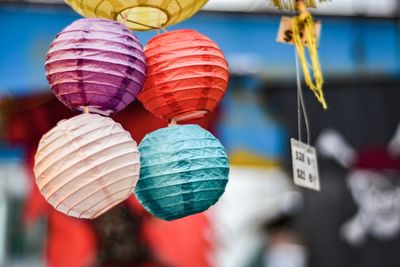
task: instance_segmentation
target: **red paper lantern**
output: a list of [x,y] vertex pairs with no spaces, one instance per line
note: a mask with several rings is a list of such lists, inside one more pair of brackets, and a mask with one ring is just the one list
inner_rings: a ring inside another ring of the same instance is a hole
[[146,61],[148,66],[146,79],[144,87],[139,96],[139,100],[143,103],[144,107],[158,117],[163,118],[168,120],[183,121],[202,117],[215,108],[224,95],[228,85],[229,76],[228,65],[223,53],[220,49],[217,44],[204,35],[192,30],[177,30],[162,34],[157,36],[148,42],[145,48]]

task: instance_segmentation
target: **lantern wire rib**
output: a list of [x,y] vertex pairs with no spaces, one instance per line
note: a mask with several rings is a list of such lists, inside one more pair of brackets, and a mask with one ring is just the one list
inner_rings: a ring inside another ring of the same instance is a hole
[[[211,74],[209,73],[221,72],[219,71],[225,72],[229,72],[226,70],[226,66],[222,66],[217,64],[209,64],[211,63],[206,64],[202,62],[199,62],[196,64],[173,67],[170,68],[166,67],[161,70],[155,71],[157,72],[152,72],[151,75],[145,78],[162,75],[168,76],[170,72],[183,71],[187,70],[188,67],[199,68],[203,69],[204,68],[211,68],[211,70],[203,71],[202,75],[198,75],[197,73],[195,77],[191,77],[189,78],[205,77],[209,77],[207,76]],[[198,70],[193,70],[194,72],[198,72]],[[170,81],[174,81],[176,80],[170,79]],[[225,76],[221,77],[219,78],[224,78]],[[227,79],[224,80],[227,81]]]
[[[200,97],[190,97],[179,99],[182,101],[181,102],[194,100],[207,99],[207,101],[211,101],[216,103],[217,104],[223,96],[223,92],[221,96],[215,96],[211,97],[206,94]],[[165,101],[163,105],[158,105],[158,107],[153,109],[153,112],[156,113],[161,109],[170,106],[170,105],[176,103],[172,100],[168,101]],[[165,93],[153,98],[149,99],[145,106],[150,106],[150,102],[151,103],[157,100],[161,97],[168,95],[168,93]],[[200,109],[195,107],[189,107],[186,112],[182,112],[178,113],[173,117],[176,117],[187,112],[188,111],[196,111]],[[219,89],[215,88],[211,88],[211,90],[214,89],[220,91]],[[180,91],[173,91],[175,93]],[[209,110],[206,111],[209,112]]]
[[[182,203],[165,206],[160,207],[156,208],[151,208],[152,211],[164,211],[169,208],[181,206],[186,203],[190,203],[197,204],[205,202],[209,203],[212,199],[204,199],[200,200],[193,200],[182,202]],[[199,212],[198,209],[197,207],[192,207],[194,208],[186,209],[185,212],[191,212],[196,211],[196,213],[198,213]],[[208,206],[203,208],[207,209],[209,206],[207,205]],[[205,210],[201,210],[200,212],[204,211]]]
[[85,217],[85,214],[89,211],[85,211],[85,212],[80,214],[78,218],[85,218],[94,219],[105,213],[119,204],[127,198],[118,198],[118,199],[112,202],[108,205],[102,208],[101,210],[97,211],[89,217],[87,214]]
[[[93,192],[84,198],[75,203],[71,206],[69,208],[67,212],[68,213],[72,210],[77,206],[83,203],[91,198],[96,194],[102,191],[104,189],[102,188],[99,189]],[[135,180],[135,177],[129,176],[116,180],[111,183],[106,184],[105,186],[108,186],[116,184],[122,181],[129,180],[129,179],[134,180]],[[134,186],[128,186],[130,187],[126,187],[120,191],[128,190],[132,190],[136,187]],[[68,198],[61,200],[59,204],[57,205],[56,209],[61,204],[65,205],[66,200],[69,198],[68,196]]]
[[[94,13],[96,17],[100,17],[97,12],[98,12],[98,9],[100,5],[104,2],[104,0],[100,0],[96,5],[93,12]],[[84,0],[80,0],[81,4],[83,1]],[[113,10],[112,12],[115,13],[113,12],[117,13]]]
[[[51,146],[52,146],[57,142],[61,135],[59,134],[56,136],[52,136],[48,135],[53,131],[49,131],[43,138],[50,139],[51,136],[53,140],[48,141],[43,147],[42,144],[39,144],[39,146],[41,150],[46,149]],[[49,154],[53,153],[58,149],[54,149],[44,157],[39,158],[40,154],[36,154],[35,158],[36,166],[38,166],[41,162],[51,156]],[[97,131],[104,128],[108,128],[110,126],[108,125],[101,125],[100,127],[90,128],[89,128],[87,132],[83,132],[82,134],[89,134],[93,132]],[[71,140],[65,139],[63,139],[63,143],[60,144],[60,146],[64,146],[66,143],[70,141]],[[71,131],[73,131],[82,126],[83,125],[79,125],[75,128],[71,129]],[[56,133],[51,133],[54,134]],[[72,139],[73,140],[76,138]]]
[[[154,162],[154,161],[158,163],[160,159],[168,156],[175,157],[175,155],[170,155],[171,153],[178,154],[182,152],[188,152],[185,148],[180,150],[166,151],[151,153],[146,153],[146,159],[141,160],[141,165],[144,169],[144,167],[152,166],[147,162]],[[219,155],[215,157],[222,157],[223,153],[223,148],[220,146],[209,146],[207,147],[191,147],[190,152],[201,152],[211,150],[217,150]],[[179,161],[180,160],[177,160],[173,161],[164,162],[162,163],[167,163]],[[202,157],[202,159],[205,159],[209,157],[207,157]],[[151,160],[147,159],[149,158],[153,158]],[[156,157],[153,159],[154,156],[158,156]]]
[[[169,195],[165,195],[161,197],[157,198],[153,198],[150,200],[144,202],[150,202],[165,199],[169,198],[173,198],[179,196],[183,194],[191,194],[194,192],[184,192],[180,193],[177,193]],[[208,189],[196,190],[195,193],[214,192],[223,192],[226,190],[222,189],[217,189],[213,188],[215,189]],[[150,191],[151,190],[155,190],[152,188],[148,189],[142,190],[140,192]],[[226,182],[226,180],[225,179],[218,179],[222,181],[223,180]],[[168,207],[172,207],[177,205],[173,205],[171,206],[165,206]],[[195,182],[192,184],[196,184],[199,182]],[[177,185],[173,186],[176,187],[176,186]],[[164,186],[163,188],[165,188]],[[157,189],[159,189],[158,187]]]
[[[55,153],[70,142],[72,142],[76,141],[79,137],[80,136],[76,136],[71,139],[72,138],[63,138],[61,143],[57,145],[60,145],[56,148],[52,150],[44,157],[40,158],[36,158],[36,166],[40,165],[42,161],[46,161],[49,158],[53,158],[53,153]],[[89,128],[87,132],[82,132],[82,134],[87,135],[95,132],[100,131],[103,129],[106,129],[110,127],[110,125],[98,125],[101,127]],[[54,140],[52,140],[44,145],[45,146],[40,146],[41,150],[49,148],[55,144],[59,139],[62,135],[54,136]],[[74,131],[78,128],[83,126],[85,125],[78,125],[77,127],[70,129],[70,131]],[[59,160],[51,162],[51,164],[54,164]],[[45,135],[46,139],[50,137]],[[43,172],[46,171],[45,169]]]
[[[114,56],[121,55],[130,59],[134,58],[135,61],[138,60],[145,66],[145,60],[131,54],[123,53],[121,51],[117,52],[118,51],[106,50],[108,51],[93,48],[93,46],[89,47],[82,47],[78,49],[69,49],[69,48],[62,50],[54,51],[50,51],[49,55],[54,58],[47,60],[45,66],[49,68],[49,65],[53,65],[56,63],[61,63],[71,61],[75,61],[79,59],[75,57],[73,58],[59,58],[58,55],[52,56],[53,53],[64,52],[68,50],[72,53],[81,49],[91,50],[91,52],[100,53],[108,53],[114,55],[109,55],[109,57]],[[104,59],[98,60],[100,59],[95,59],[85,56],[80,55],[80,60],[90,61],[93,62],[102,63],[113,64],[121,66],[126,66],[130,67],[130,64],[123,62],[122,60],[118,62],[112,60],[116,58],[108,58],[108,60]],[[133,67],[130,68],[134,70],[143,74],[146,74]],[[67,67],[60,66],[55,68],[59,68],[63,69]],[[47,73],[52,74],[55,72],[49,72]]]
[[[88,186],[92,185],[96,182],[98,182],[98,179],[94,179],[92,180],[91,180],[87,183],[83,185],[75,191],[71,192],[62,199],[57,199],[60,203],[58,204],[65,202],[70,198],[76,194],[87,188]],[[125,180],[130,179],[134,179],[136,175],[131,175],[129,176],[123,177],[104,184],[106,186],[112,185]],[[129,166],[133,166],[138,167],[138,164],[134,163],[136,164],[131,164],[123,166],[106,174],[102,175],[102,177],[108,176],[113,173],[120,171],[129,167]],[[100,188],[80,201],[83,201],[100,191],[103,189],[101,188]],[[50,199],[50,195],[48,198]]]
[[204,170],[217,169],[229,169],[228,167],[224,166],[212,166],[214,167],[200,168],[194,169],[190,169],[190,171],[185,170],[183,171],[172,172],[170,173],[158,175],[153,176],[149,176],[144,178],[140,177],[141,181],[143,181],[157,177],[160,177],[173,175],[185,173],[191,172]]
[[[215,92],[217,91],[222,94],[222,97],[224,95],[225,91],[218,86],[212,86],[208,87],[203,85],[198,86],[200,87],[189,86],[181,87],[178,89],[174,89],[169,92],[178,93],[182,93],[195,90],[202,90],[206,89],[210,90],[206,93],[200,93],[196,95],[203,97],[204,97],[208,99],[208,93],[211,91]],[[163,92],[159,94],[154,96],[153,98],[148,98],[148,103],[153,102],[153,100],[160,99],[158,98],[163,97],[169,93],[165,93]],[[142,93],[151,93],[146,90],[146,91]],[[164,102],[170,104],[172,104],[169,102]],[[190,99],[192,98],[187,98]],[[219,99],[214,99],[217,100]]]
[[[156,155],[160,155],[158,154],[163,153],[168,154],[172,152],[179,153],[188,149],[183,148],[179,150],[165,150],[161,152],[162,151],[154,150],[157,152],[153,153],[146,153],[146,157],[147,155],[150,157]],[[194,139],[193,137],[191,140],[189,136],[187,139],[185,138],[180,139],[179,142],[185,142],[189,141],[189,142],[193,143],[197,141],[214,141],[215,139],[211,137],[199,139],[199,138]],[[177,142],[173,140],[169,142],[168,140],[164,140],[166,141],[161,145],[168,146],[172,145],[176,143]],[[222,149],[221,145],[215,142],[215,144],[218,146],[207,146],[207,148],[220,148]],[[142,150],[151,147],[149,148],[154,147],[151,145],[141,145],[141,148]],[[197,147],[192,147],[190,148],[194,150],[197,149],[203,149],[206,147],[202,147],[201,146]]]
[[[183,114],[199,110],[199,108],[196,108],[194,107],[189,109],[189,108],[185,111],[177,113],[171,110],[167,113],[168,115],[168,117],[173,116],[174,118],[178,116],[180,115],[178,114]],[[174,103],[172,102],[171,104],[161,105],[158,108],[154,109],[153,108],[153,113],[156,114],[158,114],[161,109],[168,107],[172,104]],[[209,101],[215,102],[213,106],[216,106],[219,102],[220,99],[214,100],[216,99],[207,98],[208,102]],[[185,99],[181,101],[181,102],[193,100],[198,100],[198,98],[191,98],[189,99]],[[211,110],[207,110],[207,115],[210,111]],[[181,119],[180,121],[182,122],[183,120]]]
[[[128,192],[127,196],[129,196],[132,191],[133,187],[129,187],[131,188],[125,188],[121,190],[116,191],[111,194],[108,195],[100,201],[96,203],[93,204],[93,205],[82,211],[81,210],[81,214],[84,214],[89,211],[95,207],[100,204],[105,205],[102,203],[105,203],[107,207],[110,203],[107,204],[107,202],[110,198],[112,203],[117,200],[114,199],[115,195],[116,195],[120,194],[126,191]],[[126,199],[126,197],[125,197],[121,199]],[[78,211],[80,210],[76,209],[74,210]],[[120,199],[122,198],[117,198]]]
[[[87,83],[85,84],[90,84],[96,86],[105,86],[109,88],[117,88],[117,87],[110,85],[99,83]],[[107,94],[103,94],[93,91],[84,91],[94,96],[108,96]],[[76,92],[58,94],[60,97],[64,97],[69,95],[78,94],[81,92],[79,91],[74,91]],[[128,104],[122,98],[114,97],[114,96],[109,99],[115,99],[123,103],[124,104]],[[71,84],[73,85],[77,83],[65,82],[67,83],[60,83],[56,85],[62,85]],[[127,90],[124,90],[124,93],[130,95],[130,96],[134,96],[132,93]]]
[[[101,153],[104,153],[111,148],[115,148],[116,144],[106,148],[100,151],[93,154],[89,155],[84,158],[78,159],[80,160],[75,162],[71,165],[66,167],[64,163],[63,163],[61,167],[65,167],[60,171],[60,170],[53,176],[55,177],[59,177],[59,176],[64,174],[70,170],[76,167],[80,164],[82,164],[82,161],[88,160],[88,159]],[[108,158],[100,163],[101,164],[111,160],[115,160],[117,158],[125,157],[128,155],[133,154],[137,154],[138,152],[134,150],[130,151],[124,153],[112,158]],[[59,162],[62,162],[63,158],[62,158],[54,162],[51,166],[47,168],[38,175],[38,176],[42,175],[46,172],[52,170],[48,168],[50,168]],[[89,168],[85,170],[81,173],[77,175],[81,175],[99,166],[92,166]],[[43,189],[49,185],[52,181],[52,179],[41,185],[42,189]],[[132,142],[127,141],[123,143],[129,144],[128,143],[132,144],[130,143]],[[67,154],[71,156],[72,153]],[[67,184],[70,181],[66,181]]]
[[[47,148],[49,145],[53,145],[60,137],[64,134],[58,128],[63,126],[62,125],[66,123],[70,125],[71,126],[70,131],[74,131],[81,127],[96,125],[96,127],[91,127],[87,128],[87,130],[92,131],[99,129],[110,127],[110,126],[111,125],[107,124],[108,118],[100,116],[96,118],[100,123],[101,120],[101,123],[97,124],[88,124],[83,120],[84,116],[78,116],[67,120],[63,120],[59,122],[58,121],[57,127],[52,128],[51,130],[44,135],[39,145],[41,149]],[[43,141],[45,138],[46,142],[43,146]],[[39,155],[40,154],[36,154],[36,156],[35,154],[36,160]],[[85,134],[89,132],[87,132],[82,133]],[[67,139],[63,139],[64,142]],[[89,115],[92,116],[97,116],[95,115]],[[71,121],[73,121],[72,125]]]
[[[157,42],[160,38],[162,42],[163,50],[159,53],[163,53],[171,51],[175,51],[179,52],[186,49],[192,52],[193,48],[193,44],[188,43],[188,39],[181,39],[161,38],[165,35],[160,35],[151,40],[146,46],[146,54],[149,54],[153,50],[159,50],[161,45]],[[190,42],[196,42],[196,48],[206,48],[211,49],[216,51],[223,56],[223,53],[217,45],[211,41],[206,39],[193,36],[195,37],[190,38]],[[173,32],[167,32],[172,34]],[[166,45],[172,45],[169,47]],[[153,56],[147,56],[151,58]],[[226,61],[224,57],[222,58]],[[208,55],[210,54],[205,54]]]
[[[64,189],[73,182],[80,178],[82,178],[82,174],[84,174],[88,172],[88,171],[85,172],[79,175],[75,176],[60,186],[56,189],[51,192],[52,191],[47,192],[43,190],[45,190],[44,187],[41,187],[42,192],[46,193],[48,199],[49,199],[59,192],[59,191]],[[95,177],[94,180],[92,177],[92,179],[89,184],[90,184],[93,182],[98,182],[100,178],[104,176],[103,175],[98,178]],[[96,166],[90,169],[91,170],[92,170],[99,166]],[[117,159],[121,157],[119,157],[114,158]]]
[[134,24],[141,26],[147,27],[154,30],[161,29],[154,26],[149,25],[135,21],[128,19],[125,20],[127,21]]
[[[100,216],[116,206],[126,199],[127,198],[121,198],[117,200],[111,205],[102,209],[102,210],[95,213],[91,218],[96,218]],[[130,193],[129,194],[130,196]]]
[[[182,206],[186,204],[192,204],[190,205],[194,207],[186,208],[185,209],[185,213],[187,214],[186,216],[196,213],[201,212],[209,208],[212,204],[213,200],[211,199],[202,199],[198,200],[195,200],[183,201],[179,204],[169,205],[170,206],[157,207],[153,207],[151,210],[154,212],[160,212],[160,211],[164,212],[168,212],[167,209],[170,209],[176,207]],[[178,215],[172,214],[167,218],[179,218],[182,216]],[[207,203],[207,205],[198,205],[201,203]]]
[[145,27],[147,27],[154,30],[159,30],[162,25],[159,23],[160,26],[158,27],[153,26],[142,23],[132,20],[126,18],[123,14],[123,12],[120,12],[119,14],[123,19],[125,23],[124,22],[125,26],[127,21],[134,24]]
[[[159,189],[164,189],[181,185],[199,184],[203,183],[207,183],[211,181],[222,182],[226,182],[226,178],[224,178],[222,177],[223,175],[222,171],[220,176],[223,178],[211,179],[209,179],[197,181],[185,182],[184,183],[180,182],[174,184],[170,184],[166,186],[157,187],[157,191]],[[155,188],[143,188],[145,189],[136,190],[136,192],[144,192],[153,190]],[[218,168],[221,170],[225,170],[227,168]],[[155,178],[158,178],[160,176],[155,176]],[[214,189],[209,189],[212,190],[216,190]],[[170,196],[169,194],[168,196]]]
[[[223,155],[217,155],[219,156],[215,156],[199,157],[192,157],[189,159],[187,160],[190,160],[191,164],[196,164],[197,159],[198,160],[213,159],[223,159],[227,157]],[[169,161],[163,161],[156,163],[158,164],[144,165],[142,163],[142,168],[150,167],[154,167],[166,164],[178,163],[181,160],[175,159],[177,160]],[[222,149],[223,148],[217,147],[220,149]]]
[[122,200],[127,198],[123,197],[120,197],[116,199],[115,198],[116,195],[120,195],[125,192],[130,193],[132,189],[130,188],[125,188],[120,190],[119,190],[108,195],[107,195],[99,201],[84,209],[75,208],[70,211],[70,213],[72,212],[76,212],[82,214],[80,215],[85,215],[83,214],[88,213],[96,207],[98,206],[102,207],[100,209],[101,211],[104,207],[108,207],[111,203],[115,203],[117,200],[122,201]]
[[[108,42],[104,45],[108,45],[107,50],[103,49],[103,45],[101,45],[98,42],[103,40],[93,40],[94,43],[90,45],[83,45],[81,44],[79,48],[73,45],[67,46],[60,42],[56,45],[63,45],[63,48],[55,47],[57,48],[49,50],[47,54],[48,58],[45,65],[48,65],[58,61],[71,60],[76,60],[76,53],[80,53],[83,48],[87,54],[79,54],[80,58],[87,60],[92,60],[94,61],[122,65],[127,66],[125,65],[131,66],[124,60],[119,59],[115,56],[120,56],[136,60],[143,64],[146,64],[146,60],[140,52],[139,48],[133,48],[118,42]],[[92,58],[94,53],[106,55],[100,59]],[[75,57],[66,58],[64,53],[66,52]],[[113,47],[110,47],[112,43]],[[118,47],[119,45],[124,47]],[[65,58],[59,58],[63,56]],[[77,39],[77,44],[79,41]]]
[[[173,82],[185,81],[190,80],[196,80],[200,78],[208,78],[208,76],[206,75],[200,75],[202,76],[189,77],[177,79],[165,81],[166,82],[159,83],[151,87],[144,89],[145,91],[150,90],[155,87],[159,87],[158,86],[167,84]],[[228,82],[229,80],[224,76],[222,77],[216,76],[211,78],[216,79],[218,79],[224,82]]]
[[[51,162],[47,168],[43,170],[41,174],[46,172],[55,165],[61,162],[64,158],[69,156],[75,153],[80,153],[80,150],[92,145],[100,141],[106,140],[111,136],[101,136],[101,137],[87,143],[83,145],[77,144],[74,150],[70,151],[65,155],[61,155],[55,160]],[[116,144],[112,144],[111,146],[105,147],[93,154],[84,156],[84,158],[81,158],[80,161],[75,162],[74,164],[70,166],[63,164],[63,167],[66,167],[66,169],[59,171],[57,175],[61,174],[67,169],[73,167],[78,164],[83,160],[87,160],[90,157],[108,150],[114,148]],[[66,146],[71,146],[70,142],[74,142],[80,138],[78,136],[70,139],[61,146],[49,153],[43,160],[47,159],[48,157],[52,156],[51,154],[57,153],[60,151],[64,150]],[[116,132],[118,133],[113,133],[110,135],[114,137],[117,136],[126,136],[126,133],[122,132]],[[125,146],[127,144],[131,144],[130,139],[121,143],[118,143],[117,145],[121,146]],[[79,156],[83,156],[81,153]],[[40,162],[36,165],[40,164],[41,160]]]
[[[102,29],[96,29],[95,33],[94,31],[90,33],[94,35],[101,34],[105,34],[110,35],[113,37],[118,36],[116,35],[121,36],[128,39],[141,47],[141,43],[136,39],[132,38],[132,37],[129,33],[131,32],[123,32],[117,33],[113,31]],[[68,29],[64,31],[60,33],[59,32],[58,38],[54,40],[53,45],[49,48],[53,50],[55,44],[66,42],[67,42],[68,39],[62,39],[65,38],[65,35],[69,35],[72,33],[79,33],[83,31],[79,29],[74,29],[68,30]],[[99,40],[106,41],[114,43],[121,44],[126,46],[127,44],[113,40],[103,39],[97,39]],[[57,39],[61,37],[64,37],[61,39]],[[78,39],[71,39],[74,40],[80,40]]]

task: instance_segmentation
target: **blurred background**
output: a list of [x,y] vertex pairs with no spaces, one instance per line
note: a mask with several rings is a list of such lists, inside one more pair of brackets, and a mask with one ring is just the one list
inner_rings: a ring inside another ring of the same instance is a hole
[[[60,120],[76,115],[55,98],[47,84],[44,67],[45,55],[55,35],[79,16],[60,0],[0,1],[0,266],[26,267],[125,267],[160,266],[183,267],[337,267],[400,266],[400,167],[398,158],[400,150],[400,50],[400,0],[334,0],[321,4],[312,12],[322,23],[319,53],[326,82],[324,87],[329,109],[324,112],[308,89],[303,90],[311,125],[311,140],[319,152],[321,191],[316,192],[295,187],[292,181],[289,139],[297,136],[297,110],[294,47],[274,42],[282,13],[264,0],[210,0],[204,9],[189,20],[167,29],[190,28],[206,34],[222,48],[229,62],[231,71],[230,87],[219,109],[206,118],[195,122],[212,131],[225,146],[229,154],[231,166],[230,180],[226,192],[217,205],[206,212],[172,222],[158,220],[144,211],[133,197],[94,221],[78,220],[62,215],[46,204],[33,182],[33,157],[40,138]],[[137,102],[115,116],[138,142],[148,133],[167,124],[155,118]],[[152,32],[136,33],[143,44],[158,33]]]

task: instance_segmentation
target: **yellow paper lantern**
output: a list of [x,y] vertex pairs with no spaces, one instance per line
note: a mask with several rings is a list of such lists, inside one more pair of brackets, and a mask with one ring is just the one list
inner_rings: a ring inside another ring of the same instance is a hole
[[67,3],[78,13],[86,17],[97,17],[115,20],[125,24],[129,28],[133,30],[150,30],[157,29],[172,25],[180,22],[191,17],[203,7],[209,0],[123,0],[110,0],[106,1],[102,0],[66,0]]
[[35,158],[34,171],[38,188],[47,201],[56,209],[61,212],[73,217],[94,219],[104,213],[130,196],[138,180],[140,169],[140,158],[136,142],[132,138],[130,133],[124,130],[121,125],[115,122],[111,118],[93,114],[82,114],[68,120],[64,120],[42,137]]

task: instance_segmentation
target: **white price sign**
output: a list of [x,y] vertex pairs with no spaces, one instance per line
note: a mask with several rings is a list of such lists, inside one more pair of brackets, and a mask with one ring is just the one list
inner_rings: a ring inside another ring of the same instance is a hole
[[318,191],[320,190],[320,184],[318,168],[317,157],[316,151],[314,147],[308,145],[296,140],[292,138],[291,143],[292,161],[294,182],[296,185],[304,187]]

